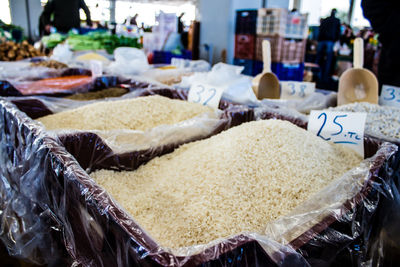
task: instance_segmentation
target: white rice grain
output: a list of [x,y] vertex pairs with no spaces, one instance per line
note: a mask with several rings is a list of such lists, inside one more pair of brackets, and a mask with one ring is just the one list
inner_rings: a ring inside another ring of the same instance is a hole
[[179,100],[175,100],[160,96],[155,95],[146,97],[115,101],[101,101],[78,108],[46,116],[38,119],[45,126],[47,130],[58,130],[62,129],[75,130],[102,130],[102,131],[123,129],[128,130],[139,130],[144,131],[165,124],[170,125],[193,118],[201,114],[214,111],[210,108],[202,105]]
[[355,166],[362,160],[355,152],[339,145],[333,145],[288,122],[276,120],[269,120],[246,123],[208,139],[184,145],[174,152],[155,159],[133,172],[117,172],[106,170],[101,170],[91,174],[97,183],[106,189],[155,240],[165,247],[176,248],[207,243],[218,238],[222,238],[245,231],[261,231],[268,221],[274,220],[289,213],[298,205]]

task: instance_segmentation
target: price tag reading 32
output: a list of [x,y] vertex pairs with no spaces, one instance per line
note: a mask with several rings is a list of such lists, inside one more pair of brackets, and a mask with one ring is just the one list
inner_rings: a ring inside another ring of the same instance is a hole
[[188,98],[188,102],[198,103],[212,107],[216,109],[218,108],[222,95],[225,89],[224,87],[217,87],[205,84],[196,83],[191,86],[191,87],[189,91]]
[[400,88],[398,87],[386,85],[383,85],[381,94],[380,99],[380,104],[385,106],[389,106],[400,107]]
[[362,156],[364,156],[364,131],[367,114],[365,113],[338,112],[320,111],[311,111],[310,118],[309,116],[308,130],[326,141],[330,141],[337,144],[342,144],[356,151]]

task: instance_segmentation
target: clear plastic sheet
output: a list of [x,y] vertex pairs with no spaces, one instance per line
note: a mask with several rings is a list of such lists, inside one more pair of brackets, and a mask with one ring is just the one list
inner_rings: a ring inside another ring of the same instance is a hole
[[[122,170],[132,170],[155,157],[171,152],[177,147],[185,143],[206,138],[246,121],[254,120],[254,113],[246,107],[232,105],[226,102],[222,107],[223,111],[219,110],[201,115],[174,125],[162,125],[146,131],[123,130],[105,131],[92,130],[87,131],[62,130],[49,132],[61,141],[69,152],[77,158],[83,168],[88,171],[104,168]],[[96,101],[77,101],[52,97],[16,97],[8,99],[33,119],[90,104]],[[111,98],[104,101],[115,101],[121,99],[138,97],[133,93],[120,98]],[[177,91],[166,89],[159,89],[173,94]],[[171,95],[167,97],[180,99],[179,95]],[[149,87],[145,90],[159,90]]]
[[18,96],[37,95],[60,96],[64,96],[74,94],[80,92],[86,92],[95,91],[116,86],[120,84],[129,84],[129,80],[125,78],[114,76],[104,76],[93,78],[91,76],[91,71],[84,69],[68,68],[70,69],[58,70],[53,73],[55,76],[48,78],[41,76],[32,77],[32,80],[24,79],[17,79],[19,80],[8,79],[0,81],[0,96]]
[[102,131],[90,130],[92,131],[56,131],[52,132],[60,139],[69,152],[77,158],[83,168],[90,172],[95,169],[101,169],[103,168],[121,170],[133,170],[155,157],[171,152],[177,147],[185,143],[206,138],[223,130],[229,122],[226,118],[223,118],[221,112],[216,112],[201,115],[174,125],[162,125],[146,131],[126,130]]
[[92,81],[92,77],[85,75],[74,75],[76,76],[60,77],[46,79],[42,79],[37,81],[26,81],[22,82],[14,83],[14,87],[20,92],[24,95],[36,95],[54,93],[62,93],[74,91],[80,92],[85,91],[85,87],[89,86]]
[[[340,179],[299,207],[289,215],[267,225],[264,233],[243,233],[209,244],[171,251],[158,246],[151,238],[102,188],[98,187],[82,168],[82,164],[68,153],[56,138],[43,131],[39,123],[33,121],[8,101],[0,100],[1,125],[0,134],[1,139],[0,200],[0,238],[6,244],[10,254],[25,258],[37,263],[70,262],[69,256],[74,264],[86,266],[174,266],[178,265],[193,266],[221,266],[230,265],[253,266],[272,266],[345,265],[374,266],[399,259],[397,246],[400,236],[397,229],[399,214],[399,204],[400,156],[397,146],[366,138],[365,143],[372,156]],[[255,119],[254,111],[236,118],[238,123]],[[304,127],[302,119],[296,122]],[[259,116],[268,117],[266,111]],[[103,150],[102,146],[96,146],[97,150]],[[62,248],[68,251],[68,258]],[[281,112],[280,118],[286,118]]]
[[296,110],[299,112],[306,114],[309,114],[311,110],[319,110],[328,108],[333,107],[337,105],[337,93],[332,93],[334,92],[328,94],[319,92],[315,92],[310,95],[304,99],[294,100],[279,100],[265,99],[261,101],[261,104],[266,104],[266,103],[284,106],[284,107]]
[[193,74],[189,70],[176,68],[170,68],[166,67],[168,68],[152,68],[147,70],[143,73],[140,76],[144,79],[148,80],[150,82],[154,83],[158,83],[165,86],[172,86],[172,85],[180,83],[184,77],[186,77],[191,75]]
[[15,62],[0,62],[0,80],[9,80],[18,81],[35,80],[39,77],[43,78],[51,78],[58,77],[62,71],[55,69],[43,67],[32,67],[31,62],[27,61],[19,61]]
[[144,72],[149,69],[148,61],[145,53],[141,49],[129,47],[120,47],[115,49],[114,54],[115,62],[114,60],[106,70],[106,72],[121,75],[135,75],[140,74]]
[[256,96],[253,91],[252,86],[252,81],[251,77],[239,74],[243,71],[244,67],[230,65],[222,63],[218,63],[212,67],[211,71],[207,72],[198,72],[192,73],[186,77],[182,77],[182,81],[179,83],[174,85],[174,88],[189,90],[192,84],[200,82],[219,87],[224,87],[225,89],[222,97],[227,100],[240,104],[253,106],[259,103]]

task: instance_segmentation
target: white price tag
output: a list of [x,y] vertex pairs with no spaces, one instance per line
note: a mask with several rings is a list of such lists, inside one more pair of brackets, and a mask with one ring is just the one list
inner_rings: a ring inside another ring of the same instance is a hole
[[342,144],[347,146],[358,152],[362,156],[364,156],[364,131],[367,114],[365,113],[338,112],[320,111],[311,111],[308,124],[308,131],[314,133],[321,138],[327,141],[330,141],[337,144]]
[[386,85],[383,85],[382,90],[380,97],[380,104],[385,106],[389,106],[400,107],[400,88],[398,87]]
[[92,75],[93,79],[94,78],[102,76],[103,70],[103,66],[101,61],[95,60],[91,60],[90,63]]
[[307,82],[294,82],[288,81],[290,82],[281,82],[281,99],[302,99],[307,97],[313,93],[315,92],[315,83]]
[[210,106],[216,109],[218,108],[222,95],[225,89],[225,87],[217,87],[205,84],[196,83],[191,86],[188,96],[188,101],[190,102],[197,103],[201,103],[199,104]]

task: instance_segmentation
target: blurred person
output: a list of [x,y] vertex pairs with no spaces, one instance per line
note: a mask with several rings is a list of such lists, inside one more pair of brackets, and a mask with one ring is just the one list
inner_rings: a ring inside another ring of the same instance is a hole
[[130,25],[134,26],[138,26],[137,21],[137,17],[138,19],[139,14],[135,14],[130,20]]
[[375,32],[379,34],[379,41],[381,42],[382,46],[378,68],[378,78],[380,86],[385,85],[400,86],[400,29],[400,15],[399,17],[400,4],[400,0],[362,0],[362,6],[364,15],[370,22]]
[[343,23],[341,29],[340,44],[343,46],[345,44],[349,47],[351,46],[352,40],[356,39],[355,38],[355,36],[351,27],[351,26],[345,23]]
[[185,14],[183,11],[178,17],[178,25],[177,30],[178,32],[181,36],[181,42],[183,46],[183,48],[187,49],[188,47],[188,32],[185,32],[185,26],[182,19]]
[[[330,17],[328,17],[322,20],[319,29],[318,43],[317,50],[317,62],[320,66],[320,81],[324,82],[328,82],[332,72],[332,67],[334,55],[334,46],[335,42],[339,40],[341,32],[341,24],[340,20],[336,17],[337,9],[332,9]],[[326,55],[326,59],[324,62],[323,59],[324,55]]]
[[87,17],[86,21],[88,26],[92,26],[92,23],[89,9],[83,0],[50,0],[46,5],[40,17],[40,24],[44,25],[44,32],[50,33],[51,26],[54,26],[58,32],[65,33],[69,31],[74,28],[80,28],[80,17],[79,10],[83,9]]
[[178,17],[178,33],[180,33],[180,34],[184,32],[184,24],[182,20],[182,19],[185,14],[183,11]]

